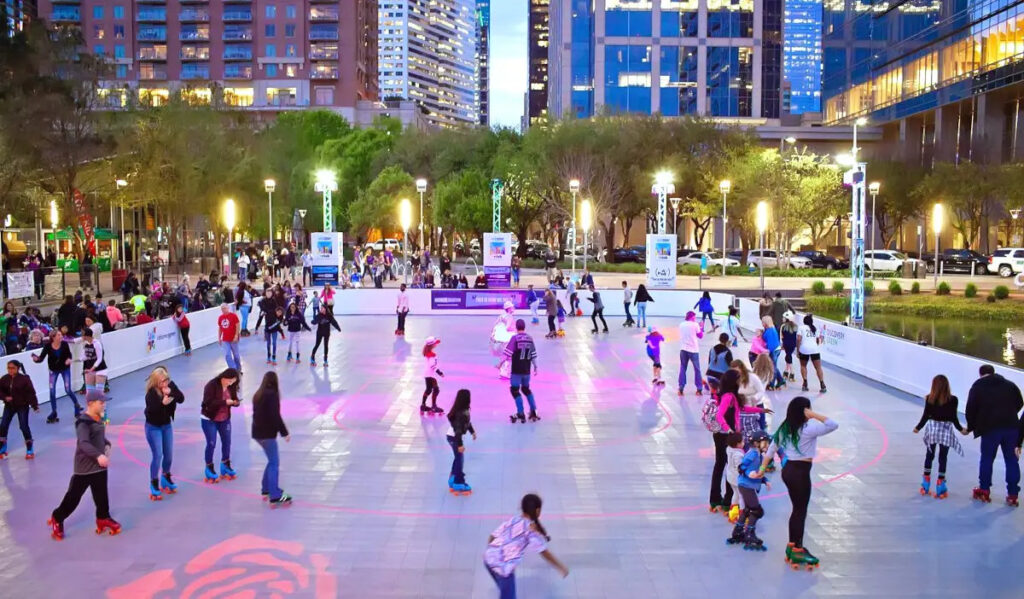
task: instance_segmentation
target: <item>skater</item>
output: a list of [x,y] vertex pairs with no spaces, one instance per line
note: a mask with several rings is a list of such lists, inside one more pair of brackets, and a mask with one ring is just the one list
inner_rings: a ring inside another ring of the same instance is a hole
[[764,510],[759,501],[758,494],[761,484],[770,490],[770,485],[765,475],[766,470],[762,463],[764,454],[770,444],[770,439],[766,432],[758,430],[747,439],[751,446],[749,450],[744,456],[739,466],[738,485],[738,490],[744,506],[729,541],[731,545],[738,542],[741,534],[745,550],[766,551],[762,540],[756,536],[756,522],[764,516]]
[[[746,405],[744,397],[739,394],[739,372],[729,369],[722,375],[719,385],[719,396],[717,400],[713,397],[709,398],[705,404],[714,404],[714,424],[705,421],[705,425],[712,432],[715,449],[715,462],[713,467],[709,499],[710,511],[714,512],[731,509],[732,489],[727,487],[724,498],[721,491],[722,475],[727,462],[727,437],[730,432],[741,433],[741,413],[762,413],[763,409]],[[705,406],[704,413],[709,416],[711,412]]]
[[774,390],[786,386],[786,380],[782,375],[777,366],[778,358],[781,352],[781,342],[779,336],[779,332],[772,324],[771,319],[765,318],[762,322],[763,330],[761,336],[765,344],[765,347],[772,366],[772,376],[768,385],[768,390]]
[[623,295],[624,308],[626,320],[623,324],[624,327],[631,327],[635,325],[635,322],[630,312],[630,307],[633,300],[633,292],[629,289],[627,281],[622,281]]
[[564,324],[566,320],[566,311],[561,301],[562,300],[556,300],[557,312],[557,330],[556,337],[564,337],[565,333],[564,328]]
[[705,373],[710,386],[714,391],[718,386],[719,381],[726,371],[728,371],[733,360],[732,354],[729,348],[729,336],[726,332],[719,335],[719,343],[714,346],[709,350],[708,359],[708,365]]
[[[422,396],[420,413],[444,414],[444,410],[437,406],[437,398],[440,392],[437,377],[444,377],[443,373],[438,367],[438,358],[433,349],[440,344],[441,339],[433,337],[428,337],[425,342],[422,352],[426,362],[424,374],[425,382],[425,390]],[[428,397],[431,397],[432,406],[428,408],[426,404]]]
[[789,541],[786,551],[786,560],[796,568],[802,565],[811,568],[818,565],[819,560],[804,547],[803,539],[808,507],[812,489],[811,472],[813,461],[816,456],[818,438],[836,430],[839,426],[836,422],[811,410],[811,402],[806,396],[796,396],[788,405],[785,419],[772,437],[772,442],[762,460],[762,467],[766,469],[773,461],[776,454],[782,452],[785,458],[780,476],[787,488],[792,505],[792,511],[789,521]]
[[230,463],[231,436],[231,408],[239,406],[239,372],[229,367],[205,385],[201,407],[201,424],[206,443],[204,480],[209,483],[217,483],[218,476],[214,466],[213,457],[218,435],[221,442],[221,457],[220,478],[233,479],[237,476]]
[[173,319],[177,325],[180,334],[184,349],[184,356],[191,356],[191,346],[189,337],[190,329],[190,323],[187,317],[183,304],[178,304],[175,308]]
[[291,504],[292,497],[284,493],[279,485],[279,457],[277,439],[279,435],[284,438],[285,442],[290,442],[290,435],[281,415],[279,380],[276,372],[270,371],[265,374],[253,398],[253,410],[251,436],[262,448],[268,461],[263,474],[261,485],[261,494],[264,499],[268,499],[272,507]]
[[686,383],[686,370],[688,364],[692,364],[696,387],[696,395],[701,396],[705,384],[701,376],[699,358],[699,341],[704,335],[703,325],[698,324],[695,320],[695,315],[694,311],[689,311],[680,325],[681,340],[680,359],[680,369],[678,377],[678,396],[683,397]]
[[102,416],[105,409],[103,393],[93,390],[86,394],[86,408],[76,418],[75,429],[77,440],[74,455],[74,467],[68,490],[59,506],[52,512],[48,523],[51,528],[51,536],[56,540],[62,540],[64,536],[64,521],[74,512],[86,490],[91,490],[96,510],[96,532],[101,534],[105,531],[112,535],[119,534],[122,525],[111,518],[109,509],[107,468],[110,462],[111,443],[105,438],[105,427]]
[[640,283],[638,287],[634,300],[637,311],[637,326],[642,327],[647,327],[646,314],[647,302],[654,302],[653,298],[649,293],[644,284]]
[[313,258],[309,248],[306,248],[301,256],[302,270],[302,285],[307,286],[312,284],[312,274]]
[[535,290],[533,284],[528,284],[527,299],[527,304],[530,310],[532,317],[532,324],[539,324],[539,316],[538,314],[540,299]]
[[49,372],[49,393],[51,408],[51,412],[46,421],[48,423],[54,423],[59,422],[57,410],[56,387],[58,379],[62,379],[66,393],[73,403],[76,420],[82,410],[75,395],[72,391],[70,382],[71,374],[72,355],[68,343],[64,341],[63,336],[60,330],[56,330],[51,333],[50,343],[44,346],[39,354],[31,354],[33,362],[39,363],[46,359]]
[[597,319],[600,318],[603,328],[603,333],[609,333],[608,327],[603,315],[604,307],[603,302],[601,298],[600,293],[596,291],[594,286],[590,285],[588,288],[591,294],[591,297],[587,298],[593,305],[592,313],[591,317],[593,325],[592,333],[594,334],[598,333]]
[[792,307],[788,301],[783,298],[781,292],[776,292],[771,307],[771,319],[773,327],[778,331],[786,321],[785,314],[793,311]]
[[484,555],[484,564],[499,590],[499,599],[515,599],[516,593],[514,571],[528,552],[538,553],[564,577],[568,577],[569,571],[547,548],[550,537],[540,522],[542,499],[534,494],[526,494],[521,501],[521,514],[504,522],[489,536],[487,549]]
[[408,295],[406,292],[406,286],[403,282],[400,286],[396,304],[397,326],[395,334],[399,336],[404,336],[405,332],[405,324],[407,316],[409,312],[409,300]]
[[1019,462],[1022,441],[1018,413],[1024,405],[1020,390],[1015,384],[996,373],[992,365],[984,364],[979,369],[980,378],[973,383],[969,393],[965,411],[968,431],[981,438],[981,454],[979,466],[979,486],[973,492],[973,498],[989,502],[992,479],[992,467],[998,450],[1002,451],[1004,461],[1007,490],[1006,504],[1016,507],[1018,503],[1019,485],[1021,476]]
[[171,494],[176,492],[177,486],[173,481],[171,470],[173,454],[173,424],[177,406],[185,401],[184,395],[170,378],[168,370],[161,365],[152,370],[146,382],[144,433],[151,452],[150,473],[150,500],[159,500],[163,497],[161,491]]
[[300,359],[300,347],[299,343],[302,330],[311,331],[304,317],[303,311],[297,303],[294,302],[289,305],[287,314],[285,320],[287,330],[288,344],[288,349],[287,362],[291,362],[294,356],[295,363],[299,363]]
[[[732,496],[731,504],[726,513],[730,523],[737,523],[744,506],[742,496],[738,491],[739,469],[745,455],[743,435],[733,432],[726,436],[726,466],[725,471],[727,494]],[[736,530],[733,531],[733,539],[737,537]],[[732,542],[742,542],[742,536],[740,540]]]
[[710,320],[712,327],[712,332],[718,328],[717,324],[714,318],[714,310],[711,301],[710,293],[708,291],[704,291],[701,297],[692,309],[699,310],[702,316],[701,324],[703,328],[706,321]]
[[241,252],[236,261],[238,269],[238,281],[241,282],[247,280],[248,269],[250,265],[251,261],[247,253]]
[[323,342],[323,366],[328,367],[328,349],[330,338],[330,331],[331,326],[340,332],[340,327],[337,322],[332,313],[332,308],[325,304],[320,307],[319,313],[314,317],[313,324],[317,325],[315,343],[310,356],[310,366],[316,366],[315,353]]
[[240,322],[238,316],[230,310],[230,306],[226,303],[221,305],[221,314],[218,320],[218,340],[219,344],[223,349],[226,363],[228,368],[241,372],[241,366],[238,347],[240,332]]
[[824,394],[827,390],[823,377],[820,354],[820,345],[823,341],[823,337],[815,325],[811,314],[806,314],[803,320],[804,325],[799,329],[797,334],[798,352],[802,382],[802,391],[808,392],[807,361],[811,361],[820,384],[820,392]]
[[541,419],[537,414],[535,401],[530,386],[531,371],[534,377],[537,373],[537,356],[533,339],[525,332],[526,324],[522,318],[516,321],[516,334],[509,342],[505,350],[505,355],[511,362],[510,377],[510,390],[518,411],[510,417],[511,422],[526,423],[526,418],[520,388],[527,399],[530,409],[529,419],[532,423]]
[[0,419],[0,459],[6,458],[8,454],[8,431],[13,420],[16,416],[26,447],[25,459],[34,459],[33,440],[29,424],[29,409],[38,413],[39,407],[36,393],[31,379],[25,372],[23,364],[17,360],[12,360],[7,363],[7,374],[0,378],[0,399],[3,403],[3,413]]
[[514,314],[515,308],[511,301],[506,301],[503,306],[503,310],[492,328],[490,337],[492,352],[498,359],[496,366],[499,372],[500,378],[508,378],[509,374],[508,369],[509,361],[505,353],[505,349],[515,333],[516,321]]
[[570,305],[569,311],[570,315],[574,317],[578,315],[579,307],[579,301],[576,281],[570,277],[567,286],[567,295]]
[[95,389],[101,392],[105,390],[106,381],[108,372],[104,357],[104,351],[101,341],[95,337],[92,328],[84,328],[82,336],[73,342],[82,343],[83,349],[82,359],[83,369],[83,375],[85,379],[85,390]]
[[512,284],[513,288],[519,288],[521,272],[521,267],[522,259],[517,255],[513,255],[511,262],[511,270]]
[[661,378],[662,365],[660,358],[660,345],[664,341],[664,337],[659,333],[655,327],[652,326],[647,328],[648,332],[645,338],[645,343],[647,356],[652,360],[652,373],[653,375],[652,384],[659,385],[665,383]]
[[[264,296],[258,301],[257,306],[260,310],[260,313],[253,331],[258,331],[262,323],[267,316],[272,313],[277,305],[274,296],[274,292],[272,288],[268,287],[264,290]],[[263,284],[268,286],[268,281]]]
[[557,300],[554,291],[550,288],[545,291],[544,297],[545,309],[549,331],[545,338],[553,338],[557,335],[556,324],[558,309]]
[[472,491],[471,487],[466,483],[463,465],[465,448],[463,441],[463,437],[467,432],[472,435],[473,441],[478,438],[471,422],[470,413],[471,395],[469,389],[460,389],[457,393],[452,406],[449,411],[448,418],[450,426],[447,432],[446,438],[453,451],[453,461],[448,482],[451,493],[459,494],[467,494]]
[[923,413],[913,431],[916,435],[923,427],[925,430],[924,441],[926,448],[923,477],[920,492],[923,496],[929,494],[933,461],[938,452],[938,477],[936,482],[935,497],[941,499],[947,497],[946,471],[948,452],[951,447],[963,457],[963,450],[959,441],[954,433],[954,429],[964,435],[968,431],[961,426],[958,415],[958,398],[951,394],[949,382],[946,376],[940,374],[933,378],[930,392],[925,398],[925,405]]
[[795,376],[793,372],[793,355],[797,348],[798,328],[796,321],[796,314],[790,311],[786,313],[783,324],[780,330],[783,351],[785,355],[785,370],[782,377],[791,382],[795,381]]
[[269,311],[266,316],[266,323],[264,333],[267,350],[267,365],[277,366],[276,358],[277,338],[279,334],[282,339],[286,337],[284,330],[284,311],[282,307],[276,306]]
[[249,336],[248,325],[248,321],[252,306],[252,296],[249,289],[249,285],[243,282],[239,284],[235,294],[236,296],[235,302],[237,311],[240,315],[241,336],[245,337]]
[[730,306],[728,310],[728,315],[726,320],[725,329],[730,338],[732,347],[738,347],[738,339],[742,339],[744,342],[748,342],[746,338],[743,334],[740,325],[740,321],[738,313],[738,309],[734,306]]

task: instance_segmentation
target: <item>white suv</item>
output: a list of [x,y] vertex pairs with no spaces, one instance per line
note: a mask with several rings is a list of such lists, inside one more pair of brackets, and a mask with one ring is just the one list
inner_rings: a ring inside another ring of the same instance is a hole
[[997,273],[1004,278],[1012,276],[1017,273],[1024,272],[1024,248],[1001,248],[996,250],[989,258],[987,269],[990,273]]
[[758,266],[763,263],[764,268],[783,268],[788,260],[789,268],[810,268],[810,260],[802,256],[780,256],[778,250],[766,249],[754,249],[749,251],[747,261],[748,264]]
[[[881,272],[894,272],[898,275],[910,274],[910,268],[915,268],[919,261],[910,258],[901,252],[893,250],[869,250],[865,252],[865,266],[867,271],[875,270]],[[903,268],[906,264],[907,269]]]

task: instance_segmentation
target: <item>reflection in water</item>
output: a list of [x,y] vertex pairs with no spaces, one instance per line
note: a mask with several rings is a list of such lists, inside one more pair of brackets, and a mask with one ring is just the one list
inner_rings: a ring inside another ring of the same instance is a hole
[[[1012,337],[1017,337],[1017,343],[1024,349],[1024,331],[1011,321],[953,319],[934,319],[925,317],[889,314],[865,313],[865,328],[925,344],[995,362],[1015,366],[1024,364],[1024,351],[1014,350]],[[822,313],[821,317],[842,321],[846,313]]]

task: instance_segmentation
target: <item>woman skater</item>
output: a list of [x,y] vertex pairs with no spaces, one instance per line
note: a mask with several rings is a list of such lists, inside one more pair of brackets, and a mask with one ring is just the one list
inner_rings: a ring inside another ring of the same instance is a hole
[[810,473],[817,448],[817,438],[837,430],[838,426],[836,422],[811,410],[811,402],[807,397],[799,396],[793,399],[788,406],[785,420],[772,437],[772,443],[765,454],[761,468],[763,472],[772,461],[776,453],[783,453],[786,459],[780,475],[787,488],[793,508],[789,521],[789,541],[786,551],[786,561],[796,568],[803,564],[809,568],[819,565],[819,560],[807,551],[803,543],[805,524],[812,486]]
[[796,323],[796,314],[790,311],[784,314],[784,322],[780,329],[782,344],[782,348],[785,355],[785,370],[783,374],[784,378],[790,381],[795,381],[795,376],[793,372],[793,354],[796,350],[797,346],[797,341],[798,327]]
[[184,348],[184,356],[191,356],[191,346],[189,337],[190,329],[190,323],[187,317],[183,304],[177,304],[173,318],[174,322],[177,324]]
[[538,553],[549,563],[559,571],[563,578],[568,576],[569,570],[547,548],[550,537],[540,522],[542,499],[534,494],[526,494],[521,501],[521,514],[502,523],[489,537],[484,559],[485,566],[498,587],[500,599],[512,599],[516,598],[514,571],[528,552]]
[[[425,382],[425,390],[422,396],[420,411],[422,415],[424,413],[443,414],[445,411],[437,406],[437,398],[440,392],[437,377],[444,377],[443,373],[438,367],[438,358],[433,349],[440,344],[441,339],[433,337],[428,337],[425,342],[422,352],[426,362],[424,374]],[[431,397],[432,406],[428,408],[426,404],[428,397]]]
[[825,393],[827,389],[823,377],[820,354],[820,344],[824,339],[815,325],[811,314],[806,314],[803,320],[804,325],[798,331],[797,337],[798,345],[798,353],[802,383],[802,391],[808,391],[807,362],[811,361],[820,385],[820,392]]
[[267,365],[277,366],[276,358],[277,340],[278,335],[285,339],[284,326],[284,308],[275,305],[271,310],[267,312],[264,333],[267,350]]
[[63,335],[58,329],[51,333],[50,343],[44,346],[39,354],[32,354],[32,362],[39,363],[46,359],[49,371],[49,388],[51,408],[51,412],[46,421],[48,423],[54,423],[59,422],[56,397],[56,384],[58,379],[63,379],[64,386],[66,393],[74,405],[74,412],[76,419],[81,412],[81,408],[74,393],[72,392],[70,384],[72,356],[68,343],[63,340]]
[[[964,451],[954,433],[954,429],[962,434],[968,433],[961,425],[958,416],[958,398],[952,395],[947,377],[940,374],[933,378],[931,390],[925,399],[925,405],[923,413],[913,432],[917,435],[923,427],[925,431],[923,440],[926,446],[926,455],[920,493],[925,496],[929,493],[932,467],[936,452],[938,453],[938,476],[935,491],[935,497],[940,499],[947,498],[946,471],[948,452],[951,447],[962,456]],[[0,389],[3,383],[0,378]]]
[[471,422],[470,412],[471,395],[469,389],[460,389],[457,393],[453,404],[448,415],[450,426],[447,433],[447,440],[453,451],[453,462],[448,483],[451,492],[455,494],[468,494],[473,490],[466,482],[463,466],[464,462],[464,451],[463,436],[468,432],[475,441],[477,436]]
[[6,458],[8,454],[7,437],[12,420],[16,417],[26,446],[26,452],[25,459],[34,459],[33,442],[31,431],[29,425],[29,408],[38,413],[39,409],[36,393],[30,377],[26,374],[23,364],[16,360],[12,360],[7,363],[7,374],[0,378],[0,399],[3,403],[3,413],[0,419],[0,459]]
[[265,374],[260,386],[253,398],[252,438],[262,447],[268,461],[263,474],[261,486],[261,494],[273,507],[291,504],[292,497],[284,493],[279,485],[279,457],[277,439],[279,435],[284,438],[285,442],[290,442],[290,435],[281,415],[279,380],[276,372],[270,372]]
[[[719,384],[719,395],[715,417],[717,432],[712,430],[715,449],[715,463],[713,467],[709,499],[710,511],[714,512],[723,511],[727,513],[731,506],[733,489],[727,486],[724,498],[721,490],[722,478],[727,461],[728,434],[734,432],[741,433],[741,413],[762,413],[763,409],[746,405],[744,397],[739,394],[739,372],[730,369],[723,374]],[[717,401],[713,398],[708,398],[708,402]]]
[[704,291],[701,297],[694,306],[702,315],[701,324],[703,327],[706,321],[710,320],[712,327],[712,332],[718,328],[717,324],[714,318],[714,310],[711,301],[710,293],[708,291]]
[[285,320],[287,330],[288,344],[288,349],[287,362],[291,362],[294,354],[294,361],[299,364],[300,358],[300,348],[299,344],[302,328],[307,331],[311,331],[304,317],[303,310],[298,302],[292,302],[288,307],[288,311]]
[[321,305],[319,311],[314,318],[313,323],[317,325],[315,343],[310,356],[310,366],[316,367],[315,353],[323,342],[323,366],[328,367],[328,351],[330,336],[330,330],[332,327],[340,332],[340,327],[334,317],[332,312],[333,308],[325,303]]
[[511,301],[506,301],[503,306],[503,310],[492,328],[490,339],[492,353],[497,357],[498,361],[495,366],[498,370],[500,378],[509,378],[509,361],[505,354],[505,348],[516,332],[516,320],[514,316],[515,307]]
[[[173,481],[171,471],[173,452],[173,421],[175,416],[177,405],[184,402],[184,396],[171,379],[166,367],[160,366],[153,369],[146,382],[145,406],[145,436],[151,452],[150,473],[150,500],[162,500],[161,490],[169,494],[176,493],[177,486]],[[158,478],[162,467],[163,475]]]
[[206,441],[204,478],[207,483],[216,483],[219,479],[213,463],[213,455],[219,435],[221,443],[221,460],[220,477],[232,480],[237,476],[230,463],[231,436],[231,408],[240,405],[239,392],[239,372],[229,367],[207,383],[204,388],[203,400],[201,406],[201,424]]
[[647,327],[646,314],[646,307],[648,302],[654,302],[654,300],[649,293],[644,284],[640,283],[638,286],[636,294],[635,293],[634,303],[637,309],[637,327]]

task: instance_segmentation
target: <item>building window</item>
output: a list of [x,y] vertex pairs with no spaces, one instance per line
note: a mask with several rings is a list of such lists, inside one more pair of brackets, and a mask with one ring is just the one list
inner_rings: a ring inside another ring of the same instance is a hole
[[708,37],[715,38],[753,38],[753,27],[754,5],[753,0],[708,0],[708,14],[707,19]]
[[285,56],[290,57],[297,57],[297,48],[296,44],[286,44]]
[[273,24],[266,24],[265,27],[265,37],[271,38],[275,37],[276,33],[276,26]]
[[751,117],[753,80],[752,69],[753,48],[748,47],[726,47],[708,46],[707,51],[707,94],[709,115],[719,117]]
[[288,4],[286,8],[286,18],[293,19],[297,18],[297,12],[296,5],[292,4]]
[[125,39],[125,25],[114,25],[114,33],[115,39]]
[[114,44],[114,58],[126,58],[126,50],[124,44]]
[[294,38],[296,31],[296,24],[285,24],[285,34],[287,38]]
[[297,76],[298,72],[297,66],[292,64],[283,65],[284,72],[284,76],[288,78],[293,78]]
[[98,45],[94,46],[94,54],[98,56],[103,56],[105,53],[105,49],[103,45]]
[[697,58],[698,50],[697,46],[687,47],[662,46],[661,50],[660,69],[660,112],[666,116],[678,116],[697,113],[697,85],[698,75]]
[[317,87],[315,90],[315,104],[321,106],[330,106],[334,104],[334,89],[327,87]]
[[269,64],[265,66],[266,77],[277,77],[277,64]]
[[265,14],[266,18],[271,19],[276,18],[276,5],[270,4],[265,6]]
[[615,112],[651,113],[651,47],[641,45],[610,45],[605,47],[605,104]]
[[99,20],[104,18],[104,6],[98,5],[93,7],[93,18]]
[[267,104],[273,106],[296,106],[297,88],[267,88]]
[[662,5],[661,20],[661,37],[698,37],[698,20],[699,4],[698,0],[661,0]]
[[120,5],[115,5],[113,8],[113,15],[115,19],[124,19],[124,6]]
[[276,48],[275,44],[266,44],[265,51],[265,56],[270,57],[276,57]]
[[226,105],[237,107],[248,107],[253,105],[254,101],[254,92],[253,88],[224,88],[223,93],[223,100]]
[[652,35],[652,23],[651,0],[610,0],[606,3],[605,24],[605,35],[619,37],[633,36],[638,37],[648,37]]
[[105,31],[102,27],[98,25],[94,25],[94,37],[97,39],[105,39]]
[[127,69],[127,65],[120,64],[122,65],[116,65],[116,78],[123,79],[127,78],[128,74]]

